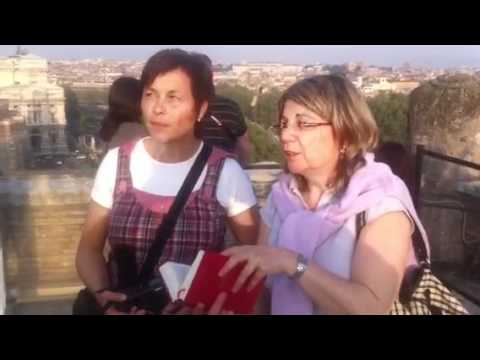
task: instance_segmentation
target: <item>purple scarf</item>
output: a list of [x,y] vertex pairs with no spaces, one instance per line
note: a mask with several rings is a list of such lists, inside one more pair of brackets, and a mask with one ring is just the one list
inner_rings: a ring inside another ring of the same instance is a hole
[[[386,164],[375,162],[373,154],[366,154],[366,165],[356,171],[351,178],[346,190],[340,199],[315,212],[305,209],[300,199],[292,193],[289,187],[291,176],[283,174],[272,187],[272,193],[273,203],[281,219],[281,225],[278,242],[278,246],[304,255],[307,259],[311,260],[315,250],[339,230],[349,218],[374,206],[386,197],[394,197],[400,201],[416,223],[429,252],[427,236],[416,212],[407,187],[401,179],[392,173],[391,169]],[[272,314],[313,314],[314,306],[312,302],[297,283],[284,275],[276,275],[271,278],[272,290]]]

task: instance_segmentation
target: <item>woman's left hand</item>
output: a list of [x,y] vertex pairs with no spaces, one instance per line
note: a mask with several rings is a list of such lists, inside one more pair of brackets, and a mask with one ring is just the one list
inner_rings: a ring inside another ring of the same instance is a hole
[[256,245],[254,246],[239,246],[230,248],[222,252],[222,254],[230,257],[219,273],[221,277],[225,275],[240,263],[247,262],[232,289],[233,292],[240,290],[247,280],[251,277],[246,291],[252,291],[258,283],[268,275],[272,275],[282,273],[288,273],[289,269],[295,267],[296,255],[288,250],[267,246]]

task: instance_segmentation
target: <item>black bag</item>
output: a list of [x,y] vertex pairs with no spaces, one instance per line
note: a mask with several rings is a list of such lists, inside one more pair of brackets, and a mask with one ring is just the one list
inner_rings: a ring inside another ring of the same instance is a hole
[[73,304],[73,308],[72,315],[103,315],[104,313],[103,309],[97,302],[95,298],[91,292],[86,288],[80,291],[77,296]]
[[[149,313],[154,314],[160,313],[169,300],[165,291],[161,279],[153,279],[144,286],[136,287],[128,289],[114,290],[117,292],[121,292],[127,294],[127,301],[120,303],[114,305],[118,310],[127,312],[134,306],[147,310]],[[93,294],[87,289],[83,289],[79,293],[73,305],[73,315],[103,315],[106,310],[112,303],[103,308],[98,304]]]
[[[111,304],[121,311],[127,312],[134,306],[146,310],[150,313],[159,314],[170,299],[162,280],[153,278],[154,270],[156,264],[162,253],[166,241],[172,234],[178,217],[194,187],[212,151],[212,147],[208,144],[204,144],[202,149],[185,179],[171,207],[156,231],[155,241],[151,246],[147,254],[146,259],[138,275],[135,280],[133,286],[127,288],[111,289],[113,291],[127,294],[127,301],[120,303]],[[99,315],[104,314],[110,303],[103,309],[97,302],[94,295],[87,289],[83,289],[79,293],[73,305],[73,315]],[[124,253],[122,257],[126,257]]]

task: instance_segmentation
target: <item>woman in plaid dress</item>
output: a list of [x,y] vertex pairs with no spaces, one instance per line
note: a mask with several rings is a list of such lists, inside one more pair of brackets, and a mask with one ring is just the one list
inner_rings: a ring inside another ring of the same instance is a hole
[[[144,124],[150,136],[109,151],[99,167],[91,195],[92,199],[77,254],[77,268],[80,276],[101,307],[110,302],[122,302],[125,298],[124,294],[103,289],[121,289],[133,285],[155,236],[155,232],[172,203],[187,174],[204,144],[194,136],[195,123],[203,118],[214,92],[211,71],[198,56],[178,49],[161,50],[147,61],[141,77],[142,93],[140,105]],[[223,251],[226,224],[241,244],[255,243],[257,233],[256,199],[248,177],[237,162],[221,149],[214,148],[177,222],[172,236],[167,240],[158,264],[169,261],[191,264],[200,249]],[[107,240],[112,250],[107,262],[101,254]],[[106,314],[122,314],[113,306],[106,309]],[[132,308],[130,314],[144,314],[145,310]]]

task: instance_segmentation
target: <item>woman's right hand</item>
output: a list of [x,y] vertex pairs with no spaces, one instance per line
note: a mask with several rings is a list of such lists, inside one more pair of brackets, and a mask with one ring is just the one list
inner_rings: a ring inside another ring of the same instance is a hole
[[115,304],[124,302],[127,298],[126,294],[111,291],[107,290],[99,291],[95,295],[97,302],[104,309],[109,303],[110,305],[104,311],[104,315],[145,315],[146,311],[142,309],[139,309],[135,306],[131,308],[129,312],[123,312],[115,308]]

